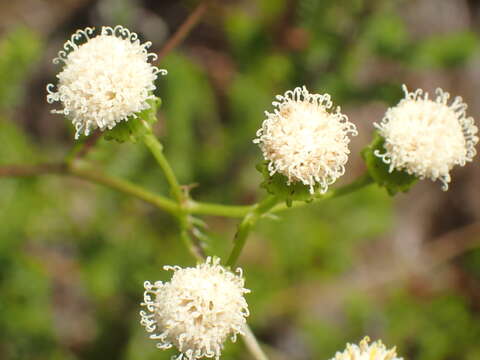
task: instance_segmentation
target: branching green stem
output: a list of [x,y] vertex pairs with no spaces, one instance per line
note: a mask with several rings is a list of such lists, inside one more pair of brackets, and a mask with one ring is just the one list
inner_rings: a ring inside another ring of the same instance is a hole
[[149,127],[146,125],[147,133],[142,137],[145,144],[153,154],[164,174],[170,187],[170,189],[177,202],[177,207],[178,211],[174,213],[178,221],[180,229],[180,238],[190,253],[198,260],[202,260],[204,256],[203,250],[200,243],[194,241],[190,235],[190,233],[194,228],[195,225],[190,221],[190,215],[188,205],[188,194],[183,192],[181,187],[175,175],[173,170],[165,156],[163,151],[163,147],[159,140],[155,136]]
[[261,216],[267,212],[274,206],[278,203],[278,198],[269,194],[264,200],[253,206],[249,212],[245,216],[238,227],[235,237],[234,242],[234,246],[230,255],[227,261],[226,265],[232,267],[235,265],[246,243],[249,234],[252,229]]
[[[78,177],[88,181],[106,186],[149,203],[166,212],[175,215],[180,211],[178,204],[171,200],[160,195],[151,192],[130,182],[103,173],[96,169],[83,168],[75,165],[68,166],[62,163],[45,163],[37,165],[23,165],[25,166],[12,165],[0,167],[0,177],[25,177],[52,174],[69,175]],[[200,202],[190,199],[186,201],[184,208],[186,212],[193,215],[206,215],[236,218],[242,218],[252,211],[255,205],[246,205],[242,206],[228,205]],[[345,195],[372,184],[373,180],[367,175],[363,175],[351,183],[339,188],[330,190],[327,194],[319,196],[317,201]],[[271,212],[279,212],[292,208],[296,208],[304,206],[309,204],[303,202],[294,202],[291,207],[287,207],[284,203],[279,203],[271,209]]]
[[[238,228],[235,238],[234,246],[230,255],[227,261],[227,266],[233,267],[237,261],[245,244],[249,234],[261,216],[270,211],[273,212],[284,210],[288,208],[285,203],[279,203],[279,199],[273,196],[269,196],[261,202],[249,208]],[[353,182],[340,188],[334,189],[323,195],[318,196],[317,200],[324,200],[345,195],[360,189],[374,182],[373,179],[367,173],[357,179]],[[304,202],[296,202],[290,207],[297,207],[307,204]],[[235,214],[240,213],[245,209],[241,208],[235,210]]]
[[[246,242],[248,235],[257,222],[265,213],[281,211],[287,209],[286,204],[279,204],[276,197],[270,196],[258,204],[249,206],[231,206],[198,202],[188,199],[183,200],[183,194],[170,166],[164,156],[161,144],[153,137],[148,136],[146,140],[147,145],[162,166],[173,193],[175,188],[180,195],[176,198],[183,201],[178,203],[149,191],[125,180],[110,176],[99,171],[78,166],[74,162],[66,163],[43,164],[30,166],[8,166],[0,167],[0,177],[19,177],[34,176],[44,174],[54,174],[74,176],[94,183],[103,185],[135,197],[153,205],[160,209],[169,213],[179,219],[181,231],[180,236],[190,253],[198,260],[203,260],[205,256],[199,246],[193,242],[188,233],[190,224],[188,218],[189,214],[210,215],[229,217],[244,217],[238,228],[233,249],[227,262],[227,266],[234,266],[237,261]],[[327,194],[318,197],[319,201],[331,198],[338,197],[351,193],[373,183],[373,179],[368,174],[360,177],[351,183],[339,188],[330,190]],[[247,346],[256,360],[266,360],[267,358],[261,349],[251,331],[248,328],[244,339]],[[305,206],[306,202],[294,202],[291,207]]]
[[[190,199],[186,205],[187,210],[190,214],[201,215],[207,215],[234,218],[241,218],[247,215],[256,205],[227,205],[211,203],[199,202]],[[351,183],[335,189],[332,189],[325,194],[318,196],[315,201],[322,201],[327,199],[334,198],[349,194],[369,185],[374,183],[373,179],[366,173],[355,180]],[[295,201],[290,208],[284,203],[279,203],[271,209],[271,213],[287,210],[291,208],[296,208],[308,205],[309,203],[301,201]]]

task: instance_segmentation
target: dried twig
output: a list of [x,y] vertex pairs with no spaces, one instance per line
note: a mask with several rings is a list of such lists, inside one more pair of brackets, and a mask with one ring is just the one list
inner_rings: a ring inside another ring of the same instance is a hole
[[0,167],[0,177],[27,177],[39,175],[55,173],[57,174],[66,173],[66,165],[62,163],[46,163],[44,164],[28,166],[16,165],[12,165],[4,166]]
[[197,24],[208,8],[212,0],[205,0],[200,2],[191,14],[187,18],[177,30],[167,41],[163,46],[158,53],[159,61],[163,58],[172,50],[179,45],[190,32]]

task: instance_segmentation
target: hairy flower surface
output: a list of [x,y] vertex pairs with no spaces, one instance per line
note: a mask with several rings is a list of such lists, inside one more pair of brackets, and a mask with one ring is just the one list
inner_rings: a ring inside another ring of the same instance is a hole
[[158,281],[153,284],[145,281],[144,305],[149,311],[141,311],[141,323],[150,334],[150,338],[158,340],[157,346],[161,349],[166,349],[175,346],[181,353],[177,359],[198,359],[205,357],[219,359],[224,342],[229,335],[234,342],[238,333],[243,334],[246,318],[249,314],[247,303],[243,295],[250,291],[245,289],[241,268],[233,273],[222,267],[218,258],[207,258],[206,262],[191,268],[184,268],[167,266],[163,269],[175,271],[169,283]]
[[348,135],[358,135],[355,125],[348,121],[347,116],[341,113],[339,107],[331,110],[333,105],[329,94],[322,95],[309,93],[305,87],[298,87],[276,97],[278,101],[272,103],[275,108],[273,113],[265,112],[267,118],[257,132],[257,137],[253,142],[259,144],[265,159],[269,161],[268,168],[270,175],[280,173],[287,177],[289,186],[292,182],[301,182],[308,187],[313,194],[315,185],[319,184],[320,192],[324,193],[333,182],[345,173],[345,166],[350,152],[348,146],[350,139]]
[[475,146],[478,142],[477,129],[472,118],[466,116],[467,105],[463,102],[461,97],[456,97],[451,104],[447,104],[451,95],[441,89],[436,89],[436,98],[431,101],[427,92],[420,89],[410,93],[404,84],[405,98],[400,101],[398,105],[389,109],[386,113],[380,124],[374,124],[385,140],[384,153],[378,151],[374,154],[381,158],[389,167],[390,172],[394,170],[404,171],[421,179],[428,178],[442,181],[442,190],[448,190],[448,184],[451,180],[449,172],[456,165],[463,166],[472,160],[476,153]]
[[61,102],[63,109],[51,111],[54,113],[63,114],[70,118],[76,130],[75,138],[82,134],[88,135],[92,130],[98,128],[102,130],[111,129],[121,121],[125,121],[131,116],[135,117],[140,111],[150,108],[147,100],[155,98],[151,93],[155,88],[154,82],[159,73],[166,74],[166,70],[161,70],[149,63],[149,57],[156,59],[156,55],[147,52],[151,42],[141,44],[136,34],[119,25],[115,27],[102,27],[100,35],[92,37],[95,29],[89,28],[78,30],[64,45],[64,50],[60,51],[54,63],[64,62],[63,70],[57,75],[58,83],[56,91],[53,83],[47,86],[47,99],[48,103]]
[[346,349],[342,352],[337,352],[335,356],[330,360],[403,360],[403,358],[397,357],[395,348],[388,350],[385,346],[380,340],[369,344],[369,337],[365,337],[360,343],[359,345],[353,344],[347,344]]

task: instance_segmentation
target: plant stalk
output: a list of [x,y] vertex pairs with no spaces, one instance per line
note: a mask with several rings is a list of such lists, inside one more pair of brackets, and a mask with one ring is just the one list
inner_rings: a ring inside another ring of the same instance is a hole
[[279,199],[275,196],[269,195],[264,200],[253,206],[251,210],[247,213],[241,222],[236,233],[234,241],[234,246],[228,259],[226,265],[232,267],[235,265],[246,243],[249,234],[256,223],[262,215],[266,213],[276,205]]
[[179,183],[175,175],[173,170],[165,156],[163,150],[163,146],[151,131],[147,131],[147,133],[143,137],[143,141],[157,161],[157,162],[162,170],[170,187],[171,192],[181,207],[184,200],[183,192]]

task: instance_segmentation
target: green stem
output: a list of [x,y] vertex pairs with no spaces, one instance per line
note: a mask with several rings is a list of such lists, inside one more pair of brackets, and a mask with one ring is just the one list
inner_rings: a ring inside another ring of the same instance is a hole
[[44,164],[19,166],[17,165],[12,165],[0,167],[0,178],[5,177],[28,177],[46,174],[50,174],[67,175],[72,176],[98,184],[103,185],[123,193],[133,196],[153,205],[160,209],[172,214],[176,215],[180,210],[177,204],[173,201],[159,195],[154,194],[143,188],[125,180],[110,176],[95,169],[87,169],[76,166],[72,164],[60,163],[42,163]]
[[157,161],[163,172],[170,187],[171,192],[179,204],[181,205],[184,199],[183,193],[179,183],[169,163],[164,154],[163,150],[163,146],[158,140],[150,130],[143,136],[143,140],[145,144],[149,149]]
[[247,348],[248,348],[255,360],[268,360],[268,358],[265,353],[260,346],[257,339],[248,325],[244,325],[244,333],[243,339],[245,343]]
[[[0,177],[17,177],[36,176],[46,174],[59,174],[75,176],[95,183],[104,185],[124,193],[138,198],[174,215],[179,214],[180,208],[175,202],[160,195],[155,194],[143,188],[122,179],[110,176],[96,170],[83,169],[76,166],[67,166],[61,163],[50,164],[31,165],[23,165],[25,166],[13,165],[0,167]],[[190,214],[201,215],[208,215],[235,218],[242,218],[252,211],[255,205],[234,206],[209,203],[197,202],[193,200],[187,200],[184,210]],[[373,181],[366,173],[351,183],[339,188],[330,190],[327,194],[321,195],[317,198],[317,201],[343,196],[373,183]],[[293,203],[291,207],[287,207],[284,203],[278,204],[272,208],[272,212],[277,212],[308,205],[308,203],[298,201]]]
[[[233,218],[242,218],[253,209],[254,205],[243,205],[239,206],[231,205],[225,205],[212,203],[198,202],[190,199],[186,205],[187,210],[190,214],[219,216]],[[355,191],[374,183],[373,179],[368,174],[364,174],[351,183],[338,188],[329,190],[326,194],[318,196],[315,201],[320,201],[349,194]],[[272,212],[278,212],[292,208],[296,208],[308,205],[309,203],[301,201],[294,201],[291,207],[287,207],[285,203],[278,203],[272,210]]]
[[144,201],[154,205],[158,208],[176,216],[179,212],[179,206],[174,202],[164,197],[152,193],[139,186],[122,179],[116,178],[91,169],[84,169],[73,166],[64,167],[64,173],[70,175],[98,184],[106,186],[121,192],[138,198]]
[[[333,198],[337,198],[349,194],[367,186],[374,183],[374,181],[367,172],[351,183],[338,188],[332,189],[326,193],[322,195],[318,195],[314,201],[317,202]],[[304,202],[300,202],[295,202],[289,207],[284,203],[277,204],[272,210],[272,212],[277,212],[285,210],[292,208],[296,208],[304,206],[309,203]]]
[[189,220],[189,211],[187,207],[188,200],[188,196],[185,196],[172,168],[169,163],[164,154],[162,145],[152,132],[149,126],[144,123],[147,131],[143,138],[145,144],[152,153],[163,171],[169,185],[171,191],[177,202],[179,211],[176,214],[180,230],[180,238],[190,253],[198,260],[203,259],[203,251],[199,244],[193,241],[189,233],[193,226]]
[[269,196],[259,203],[253,206],[249,212],[245,216],[241,222],[236,233],[234,242],[234,246],[226,264],[228,266],[233,267],[236,263],[246,243],[249,234],[252,229],[261,216],[267,212],[278,203],[278,198],[275,196],[269,195]]
[[197,202],[193,200],[189,200],[186,206],[187,210],[192,214],[203,215],[208,215],[225,217],[236,218],[240,218],[246,215],[253,207],[253,205],[238,206],[230,205],[226,205],[210,203]]
[[335,198],[343,196],[349,194],[369,185],[374,183],[373,178],[368,174],[370,173],[365,173],[359,177],[349,184],[343,186],[332,190],[324,195],[319,195],[319,199]]

